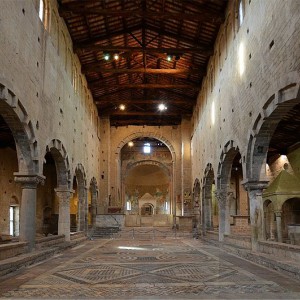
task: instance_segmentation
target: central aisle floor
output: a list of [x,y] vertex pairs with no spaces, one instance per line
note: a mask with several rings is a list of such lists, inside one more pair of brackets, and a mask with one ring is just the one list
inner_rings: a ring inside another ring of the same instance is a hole
[[31,267],[25,268],[0,283],[0,298],[55,299],[91,299],[95,298],[102,299],[300,299],[300,282],[282,275],[277,272],[262,267],[226,253],[219,249],[198,240],[186,239],[133,240],[118,239],[120,240],[99,240],[87,241],[83,244],[54,257],[47,261]]

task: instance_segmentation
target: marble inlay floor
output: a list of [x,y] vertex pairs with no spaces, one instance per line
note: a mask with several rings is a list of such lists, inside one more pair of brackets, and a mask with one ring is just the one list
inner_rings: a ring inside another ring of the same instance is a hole
[[163,239],[154,241],[120,240],[100,240],[88,241],[83,245],[67,251],[43,263],[24,269],[13,276],[1,281],[0,286],[0,298],[55,299],[75,299],[84,298],[91,299],[95,298],[106,299],[236,299],[300,299],[300,282],[277,273],[228,254],[214,247],[197,240]]

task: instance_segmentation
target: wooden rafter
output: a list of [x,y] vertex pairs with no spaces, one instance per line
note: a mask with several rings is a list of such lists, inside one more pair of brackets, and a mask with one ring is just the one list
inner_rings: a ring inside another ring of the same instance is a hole
[[200,89],[200,86],[195,84],[145,84],[141,83],[135,84],[128,83],[122,84],[103,84],[103,82],[99,81],[100,82],[89,83],[90,88],[96,87],[103,88],[107,88],[115,86],[122,88],[128,88],[147,89]]
[[97,105],[108,104],[106,103],[122,104],[120,103],[129,104],[133,104],[131,103],[138,104],[157,104],[162,103],[169,104],[177,104],[194,105],[195,101],[191,101],[182,99],[145,99],[141,98],[143,99],[115,99],[113,100],[109,99],[95,100],[95,104]]
[[174,55],[177,54],[181,55],[185,53],[197,53],[202,55],[209,56],[213,54],[213,47],[193,47],[187,48],[189,47],[181,48],[156,48],[142,47],[110,46],[105,46],[98,44],[88,45],[84,43],[74,45],[75,52],[79,54],[84,53],[90,51],[115,52],[120,52],[137,53],[139,52],[144,54],[149,53],[161,53],[170,54]]
[[184,19],[199,22],[207,22],[216,24],[220,24],[224,22],[224,18],[223,14],[218,12],[212,11],[207,11],[203,10],[196,13],[187,12],[160,12],[148,10],[146,11],[142,9],[122,10],[109,9],[93,8],[88,8],[83,1],[81,6],[75,6],[71,4],[64,4],[59,7],[59,13],[61,17],[66,18],[72,17],[74,15],[97,15],[102,16],[130,18],[135,17],[141,18],[160,19],[173,19],[180,20]]
[[142,68],[136,68],[120,69],[116,68],[114,69],[110,68],[106,68],[92,64],[90,66],[86,66],[88,65],[82,67],[82,72],[85,74],[89,72],[111,73],[113,74],[134,73],[158,74],[194,74],[203,75],[207,72],[201,68],[197,69],[164,69]]

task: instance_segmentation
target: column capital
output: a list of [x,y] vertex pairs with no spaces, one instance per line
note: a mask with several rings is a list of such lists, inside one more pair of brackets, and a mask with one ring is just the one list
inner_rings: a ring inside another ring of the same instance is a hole
[[282,215],[282,211],[275,211],[274,213],[276,217],[281,217]]
[[22,188],[29,189],[36,189],[38,184],[42,184],[43,185],[45,181],[45,176],[37,174],[23,174],[16,172],[14,174],[14,179],[16,183],[20,183],[22,187]]
[[262,190],[267,188],[268,184],[269,181],[250,180],[249,180],[246,180],[242,182],[242,184],[248,192],[249,192],[253,190]]
[[69,194],[73,194],[75,191],[72,189],[67,188],[63,187],[57,187],[59,188],[55,188],[54,191],[58,194],[66,194],[66,196],[69,192]]

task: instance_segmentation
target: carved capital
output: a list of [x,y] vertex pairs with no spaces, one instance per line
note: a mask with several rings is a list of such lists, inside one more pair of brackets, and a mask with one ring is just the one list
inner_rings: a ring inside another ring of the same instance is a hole
[[59,203],[64,206],[68,206],[70,203],[70,199],[72,195],[74,192],[74,190],[65,189],[61,188],[56,188],[55,190],[56,194],[59,199]]
[[275,211],[274,213],[276,217],[277,218],[281,218],[282,216],[282,211]]
[[215,195],[217,199],[220,204],[225,204],[227,198],[227,194],[225,190],[216,190],[215,193]]
[[268,184],[268,181],[263,181],[247,180],[242,183],[245,188],[248,192],[255,191],[259,192],[259,191],[263,192],[263,190],[267,188]]
[[33,174],[26,174],[14,173],[14,179],[16,183],[20,183],[23,190],[24,189],[36,189],[38,184],[42,184],[43,185],[45,180],[45,176],[41,175]]

